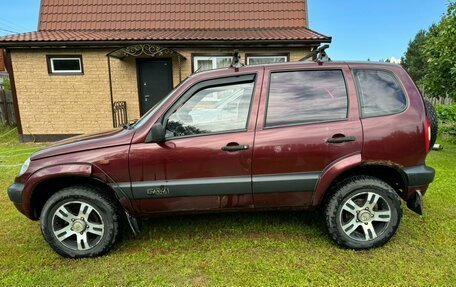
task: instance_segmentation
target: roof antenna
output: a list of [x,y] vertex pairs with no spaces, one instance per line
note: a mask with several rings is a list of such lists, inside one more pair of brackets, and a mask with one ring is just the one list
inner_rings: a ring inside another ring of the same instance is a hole
[[230,65],[230,68],[234,68],[237,73],[241,67],[244,66],[241,62],[240,60],[241,58],[240,53],[238,49],[236,49],[235,51],[234,49],[233,57],[232,61]]
[[324,62],[329,62],[332,60],[331,59],[326,52],[326,49],[330,48],[328,44],[325,45],[317,48],[313,48],[310,53],[298,61],[305,61],[311,58],[311,60],[320,64],[321,64]]

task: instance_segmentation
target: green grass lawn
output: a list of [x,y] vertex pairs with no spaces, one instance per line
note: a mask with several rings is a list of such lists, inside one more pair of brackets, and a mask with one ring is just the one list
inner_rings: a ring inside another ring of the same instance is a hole
[[4,135],[8,131],[0,128],[0,285],[11,286],[242,286],[454,286],[456,282],[456,207],[456,145],[443,142],[445,150],[431,153],[426,162],[437,170],[436,179],[425,197],[425,215],[420,217],[406,210],[397,235],[385,246],[375,250],[358,252],[341,249],[333,244],[325,232],[323,221],[316,213],[300,212],[287,212],[197,215],[149,219],[144,224],[142,233],[137,239],[128,234],[108,255],[100,258],[76,260],[64,259],[52,251],[42,237],[39,228],[39,223],[28,220],[16,210],[7,197],[6,188],[12,182],[21,164],[39,145],[17,143],[15,132]]

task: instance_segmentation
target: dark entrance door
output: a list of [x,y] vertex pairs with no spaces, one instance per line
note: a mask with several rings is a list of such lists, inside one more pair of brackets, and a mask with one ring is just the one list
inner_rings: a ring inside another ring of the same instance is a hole
[[172,77],[172,64],[171,59],[141,59],[137,61],[138,72],[139,88],[141,107],[141,116],[145,113],[170,92],[173,88]]

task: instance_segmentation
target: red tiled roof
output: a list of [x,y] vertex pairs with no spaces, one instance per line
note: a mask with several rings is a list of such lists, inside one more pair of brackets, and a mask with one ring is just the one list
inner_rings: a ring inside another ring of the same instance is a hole
[[192,29],[240,29],[263,28],[306,27],[307,21],[306,0],[42,0],[39,30],[115,30]]
[[265,40],[269,41],[278,40],[294,40],[298,41],[307,40],[325,41],[329,39],[325,36],[306,28],[286,28],[284,29],[254,29],[232,30],[120,30],[112,31],[113,30],[100,31],[42,31],[13,35],[0,38],[0,42],[57,42],[90,41],[128,41],[145,40],[168,41],[202,41],[233,40],[246,41]]
[[152,0],[42,0],[39,27],[38,31],[8,36],[0,38],[0,45],[16,42],[70,42],[93,41],[139,41],[143,40],[156,41],[225,41],[229,40],[246,41],[301,41],[328,42],[330,38],[307,28],[307,7],[306,0]]

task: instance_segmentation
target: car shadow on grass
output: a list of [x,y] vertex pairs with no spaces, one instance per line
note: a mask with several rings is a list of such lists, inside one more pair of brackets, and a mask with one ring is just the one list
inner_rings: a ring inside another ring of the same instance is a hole
[[141,232],[136,238],[128,228],[124,229],[122,243],[118,245],[115,252],[131,251],[131,250],[154,246],[158,242],[168,242],[174,244],[181,241],[183,245],[188,243],[191,247],[192,242],[197,242],[203,239],[207,241],[223,241],[230,242],[238,240],[281,241],[285,243],[290,240],[310,240],[332,244],[326,232],[323,215],[317,211],[272,211],[268,212],[251,212],[192,214],[145,218],[141,220]]

